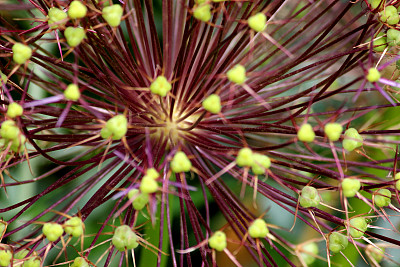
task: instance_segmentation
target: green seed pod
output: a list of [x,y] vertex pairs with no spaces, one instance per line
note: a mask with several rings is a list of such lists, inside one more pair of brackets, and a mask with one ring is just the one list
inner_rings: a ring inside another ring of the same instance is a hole
[[118,227],[117,227],[114,233],[112,240],[113,245],[120,251],[125,251],[125,249],[129,249],[128,250],[136,248],[138,246],[137,237],[136,235],[131,229],[128,225],[122,225]]
[[391,5],[390,6],[386,6],[383,10],[379,12],[379,18],[381,22],[386,23],[390,25],[394,25],[400,22],[400,17],[398,13],[397,8]]
[[159,173],[158,172],[155,168],[150,168],[146,170],[146,175],[154,179],[156,179],[160,177]]
[[123,115],[117,115],[108,120],[105,126],[101,131],[101,137],[105,139],[112,137],[113,140],[119,140],[123,138],[127,132],[128,128],[128,123],[127,118]]
[[150,177],[145,175],[142,179],[140,185],[140,191],[145,194],[149,194],[154,193],[158,190],[158,184],[156,180]]
[[334,141],[332,142],[339,140],[341,134],[343,130],[343,127],[338,123],[327,123],[324,128],[325,133],[330,141]]
[[348,178],[344,178],[341,183],[341,186],[343,193],[345,197],[354,197],[361,187],[361,184],[359,180]]
[[211,5],[209,4],[202,4],[194,8],[193,13],[193,15],[195,18],[204,22],[206,22],[210,20],[212,16],[211,9]]
[[80,97],[81,94],[79,88],[76,84],[69,84],[64,92],[64,95],[65,99],[73,101],[77,101]]
[[252,150],[249,148],[243,148],[241,149],[240,149],[236,158],[236,164],[241,167],[247,166],[245,167],[250,167],[254,165],[254,156]]
[[[396,173],[395,178],[396,182],[395,187],[396,185],[396,189],[400,191],[400,172],[398,173]],[[0,232],[1,234],[1,230]]]
[[170,82],[163,76],[158,76],[152,83],[150,86],[150,91],[154,94],[158,95],[162,97],[165,97],[167,94],[172,88],[172,86]]
[[299,129],[297,133],[297,136],[300,141],[305,142],[313,142],[315,138],[315,133],[311,125],[307,123],[304,123]]
[[387,42],[389,46],[396,46],[400,45],[400,31],[395,29],[388,29],[387,34]]
[[250,236],[253,238],[266,238],[269,232],[266,222],[262,219],[257,219],[252,222],[248,229],[249,236]]
[[1,249],[0,252],[0,266],[9,266],[11,264],[12,254],[10,250],[6,249]]
[[18,138],[19,133],[20,135],[20,131],[19,129],[16,125],[14,121],[10,120],[7,120],[3,122],[0,129],[0,135],[5,139],[12,140]]
[[135,189],[133,189],[129,191],[127,195],[130,200],[132,200],[132,205],[135,210],[141,210],[146,206],[149,201],[149,195],[144,193],[140,193],[139,190]]
[[221,110],[221,101],[219,96],[215,94],[212,94],[208,96],[202,103],[203,108],[211,113],[216,114],[218,114]]
[[10,139],[11,143],[10,149],[14,152],[17,153],[21,153],[25,148],[26,138],[21,132],[15,139],[11,140]]
[[[315,262],[316,259],[314,255],[317,255],[318,255],[319,251],[318,245],[314,242],[312,242],[302,246],[302,250],[305,252],[309,252],[307,253],[301,253],[301,256],[304,262],[308,265],[309,265]],[[311,255],[312,253],[313,255]]]
[[373,198],[375,205],[379,207],[383,207],[388,206],[391,202],[391,192],[387,189],[378,189],[373,196]]
[[74,47],[78,46],[83,40],[85,38],[86,38],[85,30],[82,28],[77,28],[70,26],[65,29],[64,34],[65,37],[69,46]]
[[56,29],[65,25],[67,17],[68,17],[67,13],[60,9],[55,7],[53,7],[49,9],[48,14],[48,24],[51,30],[52,29]]
[[12,46],[13,55],[13,60],[18,64],[23,64],[31,58],[32,54],[32,49],[28,46],[21,43],[17,43]]
[[247,21],[250,28],[254,30],[256,32],[262,32],[266,27],[267,18],[265,14],[261,13],[258,13],[254,15],[250,17],[249,17],[248,21]]
[[61,237],[64,231],[62,226],[60,224],[54,223],[45,223],[42,229],[43,233],[49,241],[53,242],[57,240],[57,239]]
[[77,257],[76,259],[75,257],[73,264],[72,263],[71,267],[89,267],[89,265],[87,261],[83,258],[81,257]]
[[228,80],[236,84],[240,85],[244,83],[247,78],[246,75],[246,71],[245,67],[239,64],[238,64],[234,66],[234,67],[227,71],[227,76]]
[[103,139],[107,139],[112,136],[113,132],[109,129],[107,127],[103,127],[105,128],[102,128],[100,134]]
[[368,227],[368,225],[365,218],[361,217],[357,217],[352,219],[349,221],[349,231],[350,235],[354,238],[359,238],[363,236]]
[[265,173],[266,169],[270,168],[271,162],[268,156],[257,153],[253,153],[253,162],[252,169],[253,173],[257,175],[261,175]]
[[[385,1],[386,0],[368,0],[369,4],[370,4],[372,9],[377,9],[380,5],[382,6],[384,5]],[[382,5],[381,4],[382,2]]]
[[381,77],[380,72],[375,68],[370,68],[368,71],[368,73],[366,77],[367,80],[372,83],[373,82],[377,82]]
[[382,52],[386,49],[387,45],[387,39],[381,31],[374,39],[373,43],[372,41],[373,50],[376,52]]
[[23,110],[22,106],[15,102],[13,102],[9,104],[7,111],[7,116],[11,118],[14,118],[22,115],[23,114]]
[[73,236],[74,237],[78,237],[82,235],[84,230],[84,225],[80,217],[72,217],[71,219],[67,220],[64,224],[64,231],[68,234]]
[[318,193],[317,189],[311,186],[304,186],[302,190],[299,198],[299,202],[301,206],[305,208],[316,207],[319,205],[320,201],[320,197]]
[[85,17],[87,13],[87,7],[80,1],[76,0],[71,2],[68,11],[68,16],[72,19],[77,19]]
[[342,144],[344,149],[345,149],[348,151],[352,151],[357,148],[363,145],[363,139],[356,129],[354,128],[350,128],[345,131],[344,136],[343,142]]
[[208,243],[209,247],[218,251],[223,251],[227,246],[226,235],[224,232],[220,231],[217,231],[209,238]]
[[123,10],[122,6],[118,4],[113,4],[115,5],[108,6],[103,8],[102,12],[102,16],[108,24],[112,27],[116,27],[120,25],[123,12]]
[[338,232],[333,232],[329,237],[329,250],[334,253],[338,253],[343,250],[348,246],[348,237]]
[[187,172],[191,170],[192,165],[190,161],[186,155],[183,151],[178,151],[174,156],[170,164],[171,170],[176,173],[183,172]]

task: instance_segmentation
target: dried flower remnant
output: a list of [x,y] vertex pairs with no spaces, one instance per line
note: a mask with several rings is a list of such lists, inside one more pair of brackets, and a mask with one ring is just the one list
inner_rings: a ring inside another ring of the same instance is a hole
[[[266,266],[311,264],[318,259],[330,260],[330,252],[346,257],[345,246],[357,246],[359,253],[370,253],[364,239],[373,238],[396,247],[400,245],[396,229],[375,230],[381,220],[394,221],[399,209],[398,196],[399,182],[396,150],[399,140],[398,120],[389,114],[395,114],[399,104],[396,93],[389,86],[400,86],[396,81],[400,77],[390,67],[397,59],[399,35],[397,3],[392,2],[360,1],[355,3],[339,1],[218,1],[200,0],[130,1],[115,3],[104,1],[53,1],[31,0],[29,5],[9,5],[10,9],[29,9],[23,19],[31,22],[28,28],[0,14],[1,125],[0,130],[2,205],[0,209],[0,232],[4,245],[0,246],[1,260],[9,266],[13,258],[24,267],[56,264],[78,266],[132,266],[142,261],[154,266],[212,266],[217,264],[221,253],[228,257],[232,266]],[[283,227],[270,221],[279,206],[293,218],[294,227],[300,227],[299,220],[312,230],[301,242],[281,235]],[[355,215],[352,201],[357,199],[370,210],[367,214]],[[16,201],[13,193],[26,187],[33,189]],[[319,253],[320,240],[326,241],[327,254]],[[331,210],[323,197],[325,193],[332,195]],[[253,193],[253,209],[246,203],[249,192]],[[218,222],[212,217],[215,210],[223,218]],[[21,250],[27,253],[21,260],[15,257]],[[241,241],[237,251],[232,249],[236,239]],[[248,262],[240,257],[241,252],[248,254]],[[22,177],[18,170],[23,167],[27,169]],[[137,257],[134,253],[146,254],[150,257]]]

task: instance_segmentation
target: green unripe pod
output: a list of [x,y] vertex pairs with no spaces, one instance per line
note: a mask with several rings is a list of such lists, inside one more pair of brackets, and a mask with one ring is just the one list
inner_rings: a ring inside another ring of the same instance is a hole
[[400,31],[395,29],[388,29],[387,34],[387,42],[389,46],[396,46],[400,45]]
[[227,76],[228,80],[234,83],[239,85],[243,84],[246,80],[247,79],[246,75],[246,71],[245,67],[239,64],[238,64],[234,66],[234,67],[227,71]]
[[158,172],[155,168],[150,168],[146,170],[146,175],[154,179],[156,179],[160,177],[159,173]]
[[83,258],[81,257],[77,257],[76,259],[75,257],[73,264],[72,263],[71,267],[89,267],[89,265],[87,261]]
[[368,0],[368,2],[371,6],[372,9],[377,9],[380,5],[382,1],[383,4],[382,3],[382,7],[385,1],[386,0],[384,0]]
[[79,19],[85,17],[87,13],[87,7],[80,1],[76,0],[71,2],[68,11],[68,16],[72,19]]
[[387,189],[380,189],[376,191],[373,197],[375,205],[379,207],[383,207],[388,206],[391,202],[391,192]]
[[261,175],[265,173],[266,170],[270,167],[271,163],[271,162],[268,156],[257,153],[253,153],[253,161],[252,169],[253,173],[257,175]]
[[108,24],[112,27],[116,27],[120,25],[123,12],[123,10],[122,6],[118,4],[113,4],[115,5],[108,6],[103,8],[102,12],[102,16]]
[[249,18],[247,21],[250,28],[254,30],[256,32],[262,32],[266,27],[267,18],[265,14],[261,13],[258,13],[250,17]]
[[344,178],[341,183],[341,186],[343,193],[345,197],[354,197],[361,187],[361,184],[359,180],[348,178]]
[[368,227],[368,225],[365,218],[361,217],[358,217],[351,219],[349,223],[349,231],[350,235],[354,238],[359,238],[363,236]]
[[209,247],[218,251],[223,251],[227,246],[226,235],[224,232],[220,231],[217,231],[209,238],[208,243]]
[[12,140],[17,139],[20,132],[19,128],[16,125],[14,121],[10,120],[7,120],[3,122],[0,129],[0,134],[2,138]]
[[7,116],[11,118],[14,118],[22,115],[23,114],[23,110],[22,106],[15,102],[13,102],[9,104],[7,111]]
[[240,149],[236,158],[236,164],[241,167],[247,166],[245,167],[250,167],[254,165],[254,155],[251,149],[249,148],[243,148],[241,149]]
[[340,137],[343,130],[343,127],[338,123],[327,123],[324,128],[325,133],[330,141],[334,141],[332,142],[339,140]]
[[317,189],[311,186],[304,186],[302,190],[299,198],[299,202],[302,207],[306,208],[315,207],[319,205],[320,201],[320,197],[318,193]]
[[83,28],[77,28],[70,26],[65,29],[64,34],[65,37],[69,46],[74,47],[78,46],[83,40],[86,36],[85,31]]
[[206,22],[210,20],[212,16],[211,9],[211,5],[209,4],[202,4],[194,8],[193,13],[193,15],[195,18],[204,22]]
[[308,265],[309,265],[315,262],[316,259],[314,255],[318,255],[319,251],[318,245],[314,242],[312,242],[302,246],[302,250],[308,253],[301,253],[301,256],[304,262]]
[[372,83],[373,82],[378,82],[381,77],[381,75],[379,71],[375,68],[370,68],[368,71],[368,73],[366,77],[368,81]]
[[221,105],[221,101],[219,96],[215,94],[212,94],[206,98],[202,103],[203,108],[211,113],[216,114],[218,114],[221,110],[222,106]]
[[9,266],[11,264],[12,254],[10,250],[6,249],[1,249],[0,252],[0,266]]
[[129,249],[128,250],[136,248],[138,246],[137,237],[136,235],[131,229],[128,225],[122,225],[118,227],[117,227],[114,233],[112,240],[113,245],[120,251],[125,251],[125,249]]
[[[396,184],[395,182],[396,189],[400,191],[400,172],[398,174],[397,172],[395,176]],[[1,234],[1,230],[0,232]]]
[[140,185],[140,191],[145,194],[149,194],[154,193],[158,190],[158,184],[156,180],[150,177],[145,175],[142,179]]
[[13,152],[18,153],[22,152],[24,150],[26,141],[26,137],[22,134],[19,134],[16,139],[10,140],[11,144],[10,148]]
[[127,132],[128,128],[128,123],[127,118],[123,115],[120,114],[115,116],[108,120],[105,126],[101,131],[101,137],[105,139],[112,137],[113,140],[119,140],[123,138]]
[[343,250],[348,246],[348,237],[338,232],[333,232],[329,237],[329,250],[334,253],[338,253]]
[[74,237],[78,237],[82,235],[84,230],[84,225],[80,217],[72,217],[71,219],[67,220],[64,224],[64,229],[66,233],[73,236]]
[[387,38],[382,35],[384,35],[383,33],[379,33],[374,39],[373,43],[372,41],[373,50],[376,52],[382,52],[386,49],[387,45]]
[[266,222],[262,219],[257,219],[252,222],[248,229],[249,236],[253,238],[266,238],[269,232]]
[[129,191],[127,195],[130,200],[132,200],[132,205],[135,210],[142,210],[146,205],[149,201],[149,195],[144,193],[140,193],[139,190],[135,189],[133,189]]
[[343,148],[347,150],[348,151],[352,151],[357,148],[363,145],[363,139],[356,129],[354,128],[350,128],[346,130],[344,134],[343,144]]
[[172,171],[176,173],[185,172],[189,172],[192,166],[192,165],[190,161],[186,155],[183,151],[178,151],[174,156],[171,162],[170,166]]
[[158,76],[152,83],[150,86],[150,91],[154,94],[158,95],[162,97],[165,97],[167,94],[172,88],[172,86],[170,82],[163,76]]
[[57,239],[61,237],[64,231],[62,226],[60,224],[54,223],[45,223],[42,229],[43,233],[49,241],[53,242],[57,240]]
[[64,92],[64,95],[65,99],[72,101],[77,101],[80,97],[81,94],[79,88],[76,84],[69,84]]
[[400,22],[400,17],[397,10],[395,6],[389,5],[391,6],[387,6],[380,12],[379,13],[379,18],[381,21],[390,25],[394,25]]
[[65,25],[67,17],[68,17],[67,13],[60,9],[55,7],[53,7],[49,9],[48,14],[48,24],[51,30],[52,29],[56,29]]
[[32,49],[28,46],[21,43],[17,43],[12,46],[13,55],[13,60],[18,64],[23,64],[31,58],[32,54]]
[[300,141],[305,142],[313,142],[315,138],[315,133],[311,125],[307,123],[304,123],[299,129],[297,133],[297,136]]

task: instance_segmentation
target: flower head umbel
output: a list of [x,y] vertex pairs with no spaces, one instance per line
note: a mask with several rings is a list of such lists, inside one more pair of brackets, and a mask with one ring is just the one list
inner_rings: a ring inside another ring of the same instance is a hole
[[[105,1],[54,1],[32,0],[20,6],[10,4],[7,10],[26,9],[30,27],[26,28],[0,15],[1,108],[1,197],[4,204],[0,209],[0,265],[48,266],[54,264],[78,266],[132,266],[131,255],[148,253],[149,257],[132,257],[151,266],[160,266],[166,261],[173,266],[215,266],[224,253],[235,266],[266,266],[310,264],[320,258],[330,259],[331,253],[346,255],[345,247],[356,246],[359,252],[373,255],[365,240],[372,244],[379,240],[397,247],[400,243],[390,215],[399,212],[397,167],[398,121],[389,116],[398,110],[397,92],[387,86],[397,86],[398,71],[390,70],[390,60],[380,62],[394,52],[398,42],[397,23],[397,6],[336,1],[241,1],[181,0],[109,2]],[[301,221],[314,230],[315,236],[289,240],[280,235],[284,227],[269,214],[269,207],[281,207],[296,222]],[[386,232],[373,230],[382,221],[390,222]],[[356,211],[355,198],[362,200],[363,211]],[[385,31],[379,40],[375,34],[378,30]],[[390,257],[385,251],[380,260]],[[221,215],[218,222],[213,213]]]

